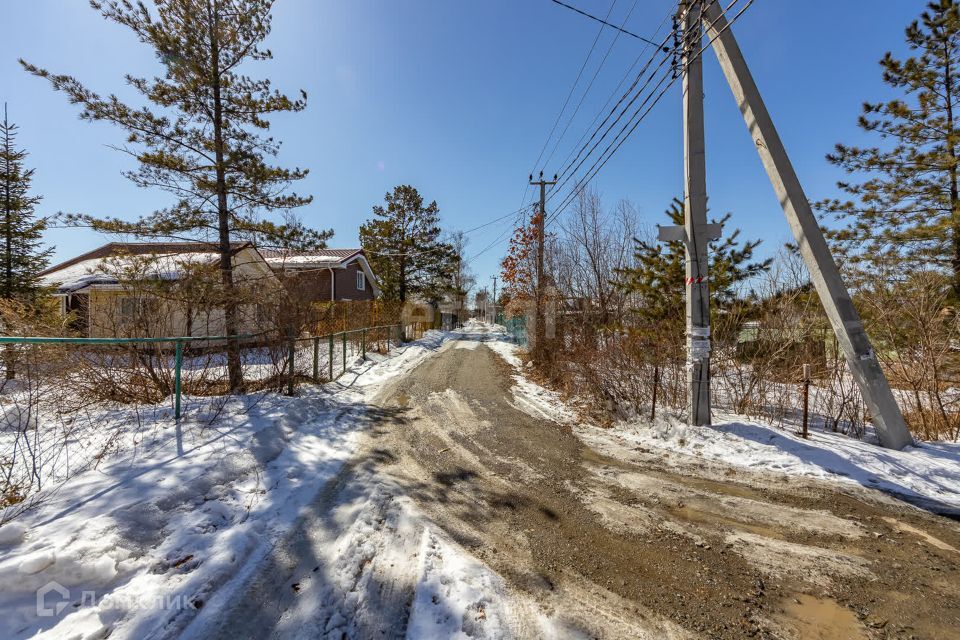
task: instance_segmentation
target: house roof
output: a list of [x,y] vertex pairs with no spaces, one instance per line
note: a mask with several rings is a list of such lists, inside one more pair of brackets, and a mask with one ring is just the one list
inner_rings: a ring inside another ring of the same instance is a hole
[[295,251],[283,249],[261,249],[260,253],[272,268],[287,268],[332,267],[341,265],[349,262],[359,255],[363,256],[363,249],[324,249],[313,251]]
[[[176,243],[110,243],[47,269],[40,274],[40,281],[47,286],[56,287],[59,293],[70,293],[95,284],[107,285],[119,283],[118,276],[128,267],[145,267],[147,276],[163,280],[176,280],[186,265],[219,263],[220,254],[212,244],[180,242]],[[233,243],[235,251],[253,246],[249,243]]]

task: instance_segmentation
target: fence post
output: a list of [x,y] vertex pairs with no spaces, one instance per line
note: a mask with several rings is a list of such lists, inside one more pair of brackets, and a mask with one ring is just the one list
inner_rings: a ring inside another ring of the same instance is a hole
[[657,396],[659,384],[659,365],[655,365],[654,372],[651,412],[650,419],[651,422],[655,421],[656,413]]
[[175,361],[174,384],[175,406],[174,404],[175,414],[175,420],[179,421],[181,417],[181,381],[182,355],[183,345],[182,341],[175,342]]
[[313,337],[313,378],[314,382],[319,382],[319,337]]
[[803,407],[802,430],[802,436],[804,439],[808,439],[808,419],[809,397],[809,390],[811,379],[811,365],[807,364],[803,364]]
[[295,365],[295,338],[291,337],[289,344],[289,368],[288,391],[288,395],[294,395]]
[[366,357],[366,328],[362,328],[362,337],[361,341],[362,351],[362,356],[365,361]]
[[343,355],[342,368],[342,372],[346,372],[347,352],[347,333],[345,330],[342,334],[342,347]]
[[329,381],[334,381],[333,370],[333,354],[334,356],[333,342],[334,338],[332,333],[328,335],[329,347],[329,358],[328,362],[329,370]]

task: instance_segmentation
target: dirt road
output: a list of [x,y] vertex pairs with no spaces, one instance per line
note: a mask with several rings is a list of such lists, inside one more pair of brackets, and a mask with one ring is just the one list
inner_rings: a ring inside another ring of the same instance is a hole
[[[448,345],[380,397],[378,425],[368,431],[362,451],[277,554],[274,564],[253,581],[237,612],[246,622],[224,631],[224,636],[405,637],[417,574],[423,571],[424,527],[434,527],[501,576],[479,587],[500,591],[471,614],[477,637],[484,637],[484,624],[493,620],[515,637],[680,638],[960,638],[960,525],[868,490],[765,475],[694,460],[666,464],[660,455],[625,445],[611,432],[597,428],[578,429],[526,412],[514,386],[514,371],[476,335]],[[347,587],[309,587],[311,578],[327,568],[315,549],[331,543],[347,555],[353,546],[375,545],[379,550],[337,570],[349,577]],[[322,620],[310,620],[318,599],[335,597],[347,601],[350,592],[362,594]],[[382,499],[363,503],[343,497],[378,492]]]

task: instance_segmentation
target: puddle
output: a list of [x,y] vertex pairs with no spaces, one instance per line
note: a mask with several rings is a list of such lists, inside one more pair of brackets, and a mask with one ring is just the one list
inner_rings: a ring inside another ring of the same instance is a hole
[[789,598],[780,604],[784,612],[774,617],[778,622],[797,633],[796,638],[807,640],[867,640],[868,636],[854,613],[840,605],[834,600],[818,598],[807,595],[800,595],[795,598]]
[[688,505],[680,507],[667,507],[667,511],[674,517],[697,524],[719,526],[732,528],[752,533],[768,538],[783,540],[783,535],[779,530],[772,527],[747,523]]
[[685,484],[692,487],[709,492],[761,501],[765,501],[764,496],[758,491],[752,488],[738,484],[715,481],[704,478],[700,478],[669,473],[660,471],[658,474],[663,475],[674,480],[679,484]]
[[883,517],[884,521],[901,533],[909,533],[919,537],[926,541],[930,545],[942,550],[960,553],[956,548],[948,544],[926,532],[913,526],[891,517]]
[[608,456],[597,451],[585,443],[580,451],[582,461],[601,466],[606,466],[629,471],[636,472],[642,470],[639,466],[624,460]]

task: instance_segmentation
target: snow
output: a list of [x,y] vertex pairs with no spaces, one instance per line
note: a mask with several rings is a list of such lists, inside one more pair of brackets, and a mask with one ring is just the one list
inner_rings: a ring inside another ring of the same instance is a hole
[[4,546],[21,543],[27,532],[27,527],[23,524],[19,522],[10,522],[0,527],[0,546]]
[[45,286],[57,286],[67,289],[76,289],[87,283],[98,281],[106,281],[117,282],[117,276],[130,269],[143,270],[161,279],[175,279],[182,271],[185,265],[198,264],[211,264],[219,260],[219,253],[211,251],[141,254],[134,257],[126,256],[116,256],[92,258],[80,261],[74,264],[44,274],[40,280]]
[[[370,354],[367,361],[348,370],[338,383],[302,389],[301,397],[242,396],[214,402],[188,416],[177,430],[160,412],[151,428],[157,434],[133,447],[125,447],[94,469],[78,474],[58,488],[44,493],[40,505],[0,529],[0,638],[168,637],[178,635],[209,604],[215,609],[216,598],[225,598],[243,580],[244,568],[259,562],[354,452],[361,432],[371,421],[368,405],[384,385],[416,366],[435,351],[450,335],[430,331],[422,340],[394,350],[391,358]],[[205,420],[207,411],[220,411],[217,421]],[[38,602],[40,589],[50,592]]]
[[960,510],[960,443],[919,442],[900,451],[882,448],[869,439],[860,440],[837,433],[811,431],[807,440],[789,430],[721,413],[713,427],[692,427],[669,420],[662,420],[651,426],[636,424],[620,425],[617,430],[625,439],[638,445],[715,460],[740,467],[839,482],[854,483],[884,491],[920,505],[947,511]]
[[[140,439],[128,440],[96,468],[79,473],[57,489],[45,491],[38,506],[0,527],[0,638],[221,638],[225,614],[234,607],[284,604],[274,638],[381,638],[385,625],[405,624],[408,638],[503,638],[513,636],[517,621],[537,608],[508,591],[504,580],[428,520],[399,486],[375,470],[344,466],[356,452],[365,429],[379,420],[374,401],[385,389],[441,348],[474,349],[485,343],[514,367],[513,405],[532,416],[570,424],[582,439],[615,438],[630,446],[662,451],[666,460],[708,459],[764,472],[864,485],[923,504],[960,509],[960,444],[924,443],[896,452],[834,433],[813,432],[807,441],[789,431],[723,414],[715,428],[693,428],[665,419],[651,425],[628,421],[606,430],[583,425],[563,397],[529,380],[519,349],[502,329],[469,323],[458,333],[428,332],[422,340],[354,364],[338,382],[319,387],[304,386],[299,397],[264,395],[213,399],[191,411],[176,429],[164,410],[138,419]],[[263,577],[287,548],[298,567],[296,594],[280,570],[264,584]],[[257,636],[252,609],[235,619],[239,636]],[[535,619],[541,637],[564,635],[547,615]],[[333,493],[325,488],[338,485],[341,471],[349,471],[350,481]],[[270,598],[245,600],[260,583]],[[459,398],[453,392],[434,395],[449,407]],[[124,417],[114,412],[103,421],[112,426]]]
[[331,265],[338,265],[346,259],[342,256],[325,254],[302,254],[298,255],[293,255],[271,256],[265,258],[268,263],[271,267],[298,266],[308,266],[328,264]]
[[448,638],[452,640],[466,640],[470,638],[503,638],[508,635],[509,625],[506,614],[503,610],[506,588],[501,577],[470,556],[432,528],[428,527],[424,530],[420,554],[420,566],[414,600],[407,629],[407,638]]
[[[655,424],[638,421],[621,422],[613,427],[613,434],[629,445],[659,450],[687,458],[704,458],[743,468],[792,476],[809,477],[831,482],[852,483],[883,491],[922,507],[947,514],[960,514],[960,443],[920,442],[899,451],[880,447],[872,431],[862,440],[836,433],[815,430],[805,439],[789,430],[729,413],[715,412],[713,427],[694,427],[685,425],[672,418],[659,418]],[[487,344],[516,369],[515,406],[530,415],[569,423],[577,419],[559,395],[524,378],[520,347],[510,342],[504,331]],[[598,430],[582,424],[576,433],[589,442],[596,437]]]

